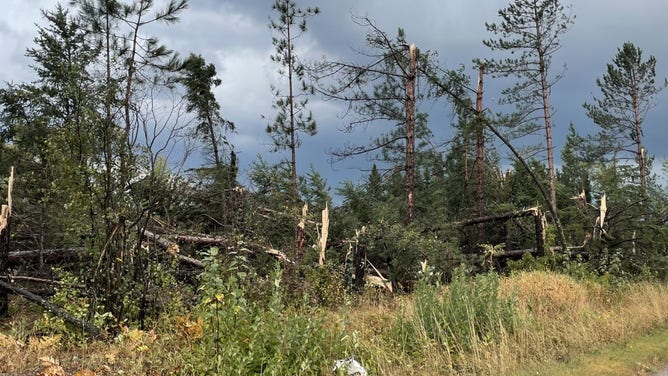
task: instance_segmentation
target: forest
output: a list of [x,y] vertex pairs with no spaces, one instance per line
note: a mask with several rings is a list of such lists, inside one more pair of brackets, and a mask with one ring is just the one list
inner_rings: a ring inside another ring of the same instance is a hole
[[[473,62],[479,71],[471,78],[462,67],[446,67],[428,47],[412,45],[404,30],[382,30],[371,16],[353,16],[353,22],[367,33],[356,60],[301,59],[300,44],[322,10],[303,6],[294,0],[274,0],[270,10],[271,62],[283,84],[267,86],[275,113],[266,117],[266,137],[279,163],[257,155],[247,171],[240,168],[240,155],[248,157],[229,140],[240,125],[229,120],[213,90],[224,83],[213,64],[196,51],[182,57],[150,33],[180,22],[189,1],[173,0],[156,6],[152,0],[74,0],[42,10],[43,22],[35,27],[34,44],[25,48],[35,80],[0,85],[0,196],[6,197],[0,229],[0,344],[10,349],[18,319],[28,317],[28,334],[77,346],[95,341],[131,344],[137,374],[330,374],[334,361],[354,356],[374,374],[408,374],[421,362],[447,365],[446,370],[423,365],[419,374],[511,374],[518,365],[558,358],[573,351],[569,344],[541,352],[506,346],[535,325],[533,313],[568,320],[582,313],[594,333],[608,313],[589,315],[584,302],[616,300],[632,306],[649,295],[666,302],[668,196],[651,150],[645,149],[645,119],[668,82],[656,73],[656,59],[631,42],[621,43],[600,77],[592,77],[598,89],[583,107],[596,132],[583,134],[571,123],[562,148],[555,148],[552,93],[564,72],[550,63],[576,19],[570,6],[557,0],[513,0],[486,24],[488,57]],[[370,155],[368,170],[360,181],[345,181],[331,191],[324,173],[314,168],[300,174],[310,161],[298,151],[321,128],[310,107],[316,97],[345,108],[344,132],[360,133],[367,144],[331,145],[333,159]],[[434,101],[452,113],[452,137],[444,144],[434,145],[434,121],[420,105]],[[637,317],[645,323],[600,334],[601,343],[666,324],[668,317]],[[522,300],[529,290],[551,285],[577,294],[562,299],[548,294]],[[493,111],[483,85],[495,80],[508,84]],[[386,132],[365,136],[369,124],[380,124]],[[602,302],[605,312],[622,311]],[[372,345],[375,334],[387,343]],[[56,359],[42,361],[57,367]]]

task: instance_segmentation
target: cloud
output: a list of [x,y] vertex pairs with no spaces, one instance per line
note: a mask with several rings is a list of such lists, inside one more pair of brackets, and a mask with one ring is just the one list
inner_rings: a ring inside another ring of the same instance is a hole
[[[250,163],[258,153],[276,159],[285,155],[268,153],[271,140],[264,129],[276,112],[272,107],[271,84],[283,85],[269,57],[273,52],[268,24],[273,1],[223,0],[192,0],[175,25],[155,25],[146,31],[181,54],[199,53],[215,65],[223,84],[214,91],[221,104],[224,117],[235,122],[239,133],[230,137],[244,163]],[[416,43],[420,49],[437,51],[443,67],[454,68],[463,65],[472,77],[472,58],[493,56],[481,41],[493,37],[485,29],[485,22],[498,22],[497,11],[508,4],[507,0],[472,1],[468,0],[418,0],[408,3],[403,0],[306,0],[299,3],[302,7],[318,5],[323,13],[310,19],[308,32],[297,41],[298,53],[305,60],[319,59],[323,55],[331,59],[364,60],[352,48],[364,48],[366,30],[353,22],[350,15],[368,16],[392,37],[400,26],[405,29],[408,41]],[[555,143],[558,147],[563,144],[568,124],[572,121],[583,134],[596,129],[582,110],[582,103],[599,94],[595,82],[604,72],[622,43],[630,41],[657,58],[657,78],[668,77],[668,53],[662,33],[668,8],[666,0],[644,0],[639,2],[599,0],[573,1],[575,23],[562,39],[562,46],[552,62],[555,69],[567,64],[564,77],[552,90],[552,104],[555,109]],[[349,142],[364,143],[369,137],[368,133],[345,134],[338,130],[349,120],[337,117],[343,110],[341,104],[312,97],[310,105],[319,127],[319,135],[305,138],[298,155],[304,159],[299,168],[304,172],[312,162],[335,185],[339,180],[360,176],[359,170],[369,170],[371,163],[364,158],[330,166],[327,151]],[[39,8],[53,9],[55,3],[50,0],[5,0],[0,18],[0,44],[4,52],[0,56],[0,81],[30,81],[34,77],[24,53],[36,34],[34,23],[41,22]],[[646,120],[645,134],[648,152],[662,158],[667,155],[663,148],[668,132],[662,125],[668,116],[667,93],[662,93]],[[426,103],[421,109],[430,113],[430,124],[441,139],[447,137],[452,116],[442,102]],[[486,80],[485,103],[491,107],[505,84],[490,78]]]

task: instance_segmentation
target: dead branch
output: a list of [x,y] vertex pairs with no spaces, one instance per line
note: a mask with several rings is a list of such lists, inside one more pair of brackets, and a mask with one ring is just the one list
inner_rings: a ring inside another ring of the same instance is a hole
[[143,231],[143,236],[148,240],[153,242],[157,245],[167,250],[172,254],[178,259],[180,263],[186,264],[194,267],[200,269],[205,268],[202,262],[198,260],[178,253],[179,249],[179,246],[165,237],[154,233],[148,230]]
[[[187,243],[203,245],[215,245],[228,247],[231,243],[229,239],[220,237],[213,237],[201,235],[159,235],[145,229],[144,237],[154,242],[161,247],[171,251],[169,252],[176,255],[180,262],[199,268],[204,267],[201,261],[190,257],[178,254],[178,243]],[[257,244],[246,244],[253,249],[244,248],[251,253],[255,253],[254,249],[264,249],[263,252],[273,256],[279,260],[284,262],[293,263],[283,252],[272,248],[266,248]]]
[[0,280],[0,287],[1,287],[25,298],[41,306],[48,311],[76,327],[80,328],[94,338],[102,338],[103,334],[99,328],[88,321],[77,318],[65,310],[53,304],[39,296],[21,288],[15,286],[9,283]]
[[459,222],[456,222],[457,225],[464,226],[468,226],[483,223],[499,221],[506,221],[514,218],[531,216],[535,216],[539,215],[538,207],[533,207],[525,210],[509,212],[500,214],[491,215],[475,218],[474,218]]
[[38,283],[42,284],[46,284],[72,287],[80,289],[84,289],[86,287],[83,285],[75,285],[69,284],[65,282],[57,280],[40,278],[27,276],[17,276],[11,275],[13,276],[0,276],[0,279],[12,283],[15,281],[22,281]]
[[[540,252],[534,248],[529,249],[521,249],[504,251],[496,253],[495,252],[493,256],[496,258],[501,258],[521,256],[526,253],[533,254],[539,254]],[[584,252],[584,246],[581,245],[577,246],[566,247],[569,254],[575,254]],[[561,246],[553,246],[548,249],[552,252],[562,250]]]
[[41,258],[43,261],[48,263],[71,259],[83,255],[84,248],[61,248],[59,249],[31,250],[9,252],[9,256],[8,259],[9,265],[17,265],[26,262],[36,262]]

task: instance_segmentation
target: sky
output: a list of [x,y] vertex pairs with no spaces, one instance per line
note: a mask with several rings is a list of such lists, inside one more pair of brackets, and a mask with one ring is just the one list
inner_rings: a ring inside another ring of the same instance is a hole
[[[215,65],[222,83],[214,92],[221,105],[223,116],[236,124],[238,133],[228,136],[237,151],[243,170],[260,154],[270,162],[287,157],[287,153],[270,153],[271,140],[265,131],[267,122],[275,116],[270,85],[281,85],[282,81],[269,57],[274,51],[268,24],[273,0],[191,0],[179,23],[168,26],[156,26],[150,30],[162,42],[185,57],[193,51]],[[367,16],[392,37],[400,26],[405,30],[407,42],[416,44],[418,48],[437,52],[441,67],[448,69],[464,67],[471,76],[475,75],[472,59],[497,57],[481,42],[493,36],[485,30],[485,22],[499,22],[497,11],[508,5],[508,1],[492,0],[335,0],[298,0],[299,7],[318,6],[322,13],[308,20],[308,31],[296,42],[297,54],[304,60],[330,59],[364,62],[364,58],[354,51],[363,49],[366,30],[353,22],[352,15]],[[555,112],[553,120],[557,155],[563,145],[569,123],[573,123],[578,131],[584,134],[594,132],[595,128],[581,105],[600,93],[595,83],[624,42],[630,41],[643,50],[644,57],[655,56],[658,82],[668,76],[668,40],[665,36],[665,16],[668,12],[668,0],[574,0],[571,10],[576,21],[561,39],[562,47],[553,58],[552,65],[555,71],[565,68],[563,77],[552,89],[551,102]],[[309,105],[318,125],[318,135],[305,137],[297,155],[300,173],[307,172],[310,164],[325,177],[333,190],[344,180],[357,181],[368,172],[372,163],[365,157],[333,163],[329,152],[348,143],[364,144],[380,125],[370,125],[369,129],[346,134],[341,129],[352,119],[342,117],[345,105],[313,96]],[[40,9],[53,9],[57,1],[41,0],[3,0],[0,15],[0,84],[30,81],[35,78],[25,53],[36,34],[36,24],[42,24]],[[655,168],[668,154],[665,144],[668,139],[668,94],[664,92],[655,98],[655,105],[644,122],[646,146],[649,154],[656,156]],[[444,101],[423,103],[419,110],[430,114],[429,123],[439,139],[436,143],[444,142],[452,133],[450,126],[454,120]],[[485,81],[486,106],[493,109],[505,84],[488,76]],[[508,152],[500,147],[502,156]]]

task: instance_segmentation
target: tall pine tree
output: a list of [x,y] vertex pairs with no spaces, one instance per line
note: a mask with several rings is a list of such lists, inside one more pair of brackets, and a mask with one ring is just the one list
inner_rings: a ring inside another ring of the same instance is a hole
[[556,183],[552,129],[552,109],[550,105],[550,94],[557,81],[561,78],[561,74],[554,74],[551,68],[552,58],[560,46],[560,38],[574,21],[569,9],[564,7],[558,0],[515,0],[498,12],[501,19],[500,23],[486,23],[487,30],[501,38],[487,40],[483,43],[493,51],[510,53],[511,57],[489,61],[488,71],[498,76],[513,76],[520,79],[515,85],[503,91],[502,103],[515,105],[517,113],[512,117],[514,131],[521,135],[532,134],[542,129],[545,135],[545,143],[549,177],[550,197],[553,212],[557,210]]

